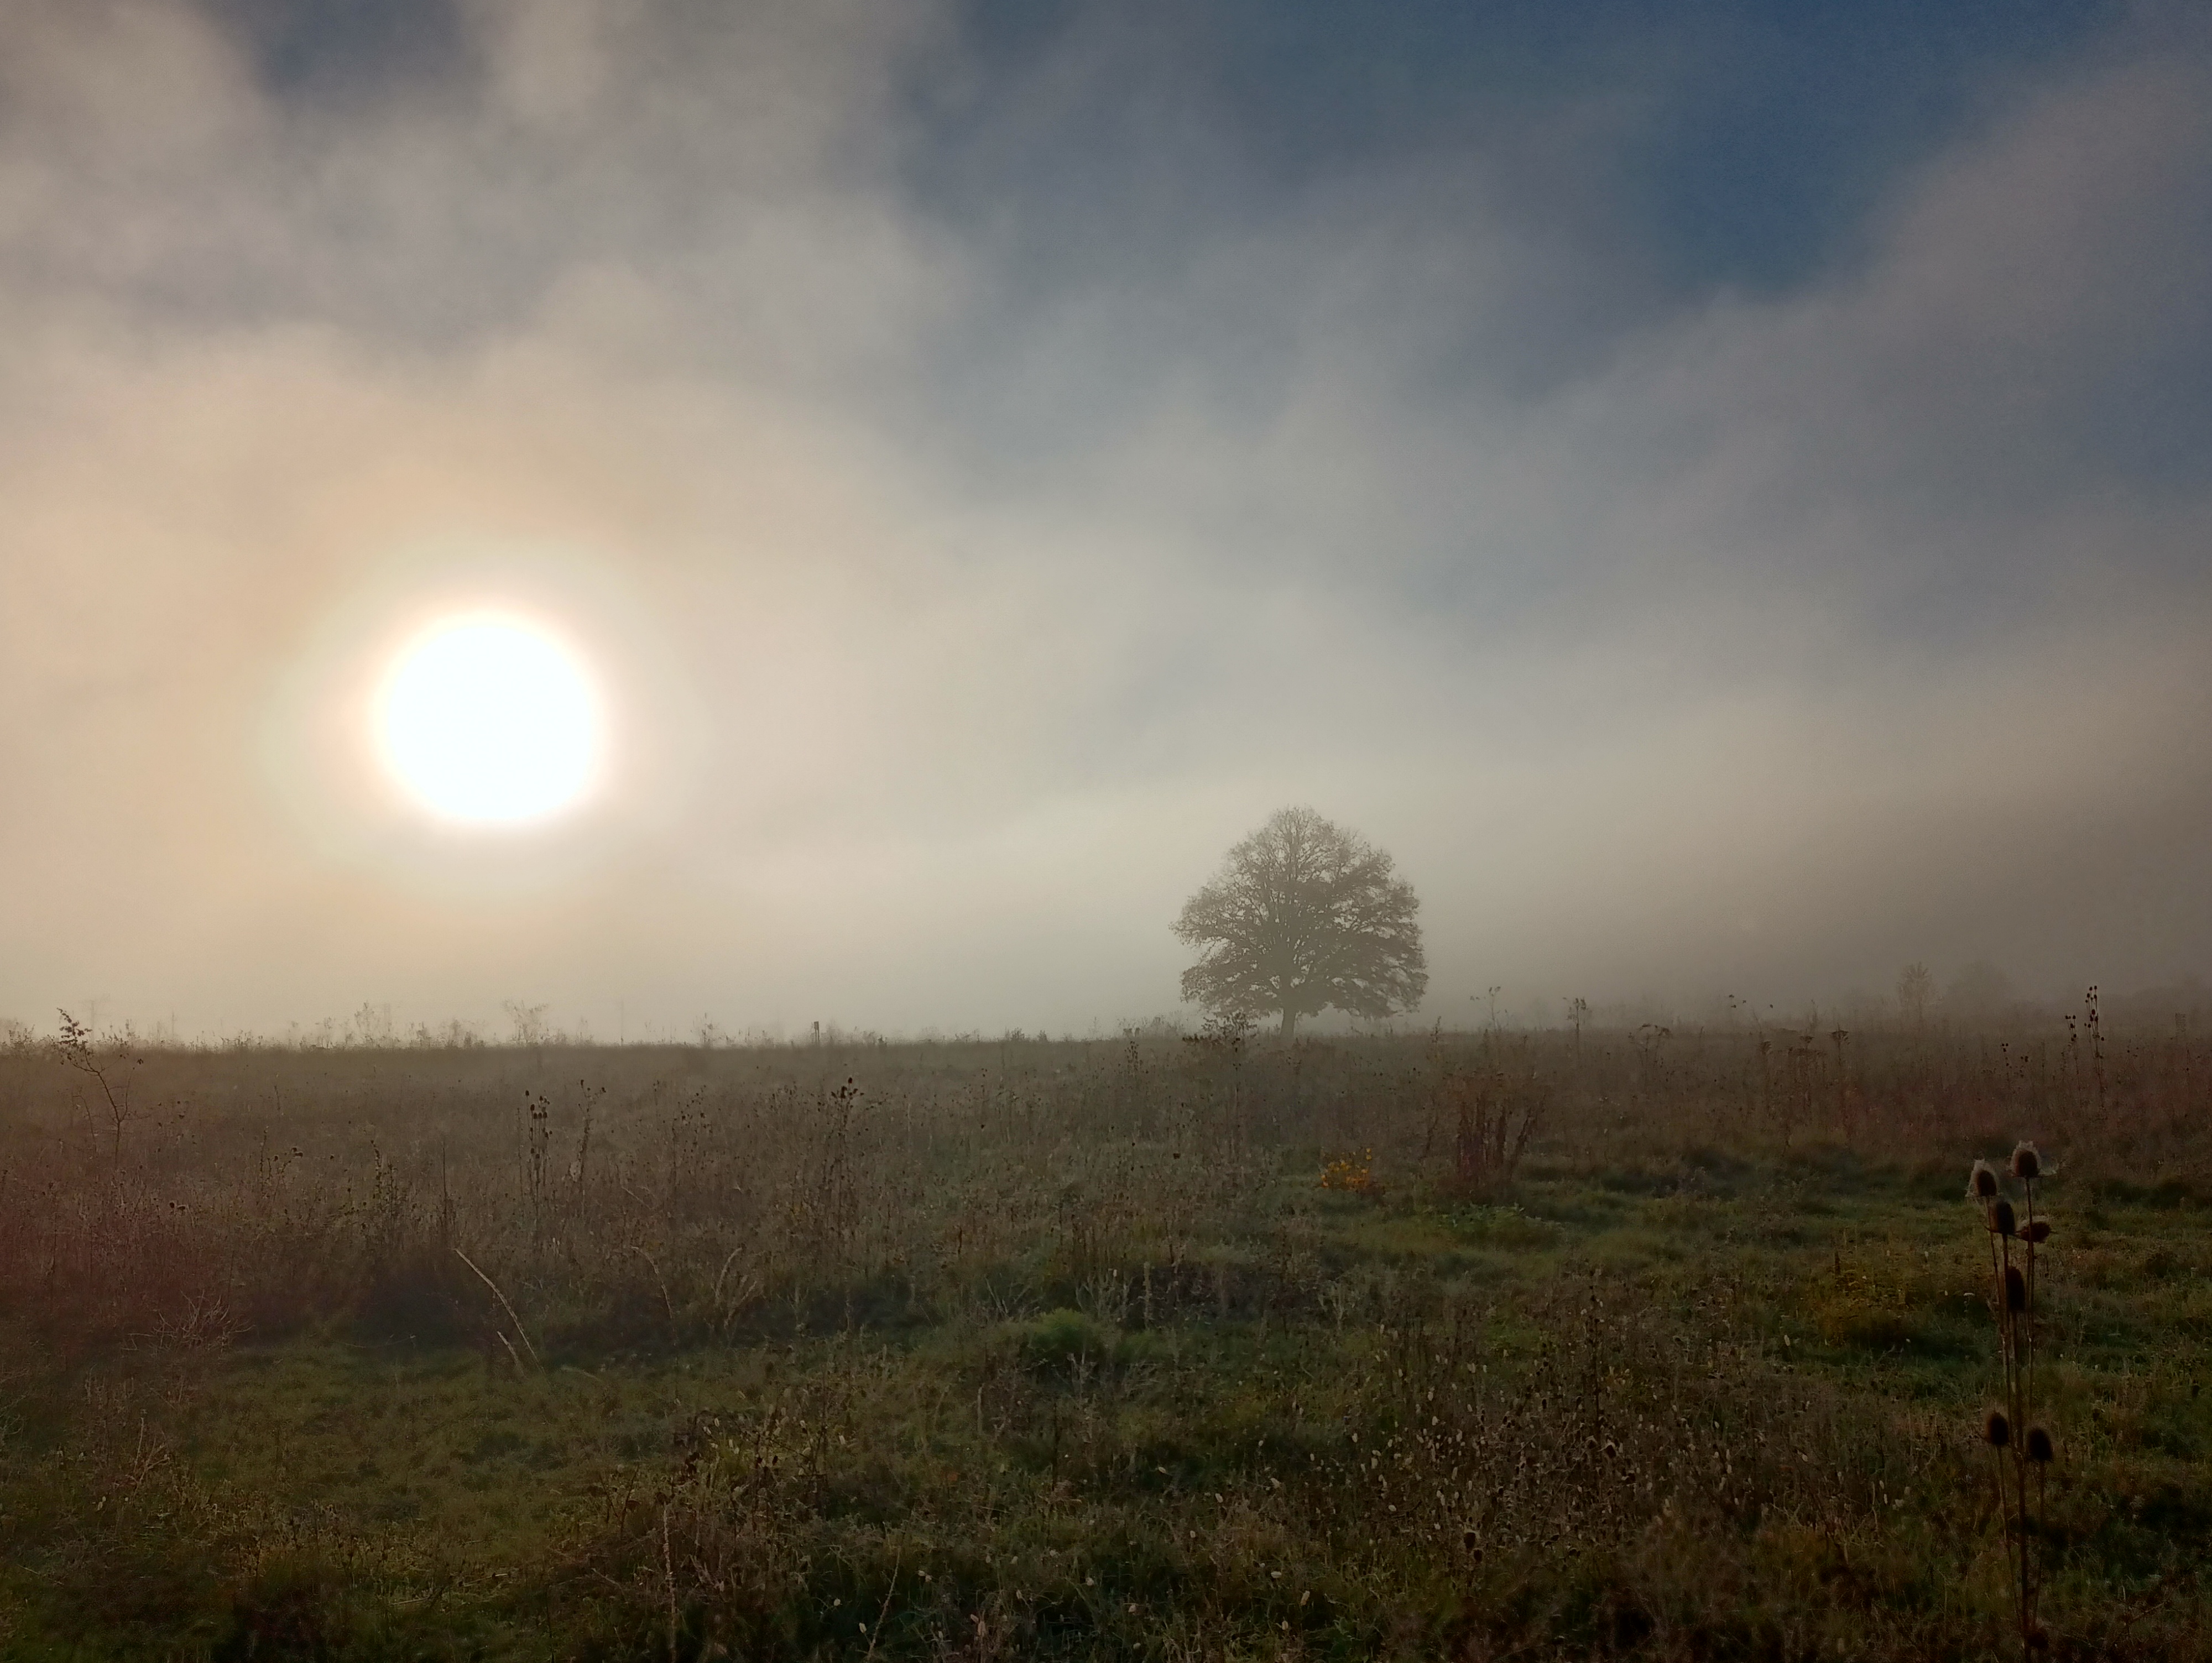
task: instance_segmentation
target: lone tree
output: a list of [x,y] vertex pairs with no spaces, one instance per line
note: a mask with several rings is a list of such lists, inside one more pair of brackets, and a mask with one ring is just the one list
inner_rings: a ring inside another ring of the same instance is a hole
[[1300,1017],[1334,1008],[1360,1017],[1380,1017],[1418,1005],[1428,980],[1413,889],[1393,874],[1392,858],[1308,807],[1283,809],[1231,850],[1219,873],[1186,903],[1173,929],[1179,940],[1204,950],[1181,978],[1183,998],[1213,1012],[1280,1013],[1282,1035],[1294,1036]]

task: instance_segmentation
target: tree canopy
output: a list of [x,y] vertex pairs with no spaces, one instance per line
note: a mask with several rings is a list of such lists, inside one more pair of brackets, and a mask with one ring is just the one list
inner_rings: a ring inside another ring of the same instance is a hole
[[1213,1012],[1280,1013],[1283,1035],[1295,1035],[1299,1018],[1332,1008],[1364,1017],[1381,1017],[1417,1007],[1428,983],[1414,891],[1395,875],[1392,857],[1307,807],[1284,808],[1231,850],[1217,876],[1188,901],[1173,928],[1177,938],[1203,950],[1181,979],[1183,998]]

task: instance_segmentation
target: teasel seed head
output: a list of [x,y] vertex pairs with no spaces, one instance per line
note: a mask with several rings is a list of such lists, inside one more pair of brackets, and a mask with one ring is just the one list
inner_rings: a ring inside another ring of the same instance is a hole
[[2041,1174],[2042,1165],[2039,1151],[2032,1142],[2023,1140],[2017,1144],[2010,1157],[2010,1169],[2014,1176],[2024,1181],[2033,1181]]
[[2008,1417],[2002,1409],[1992,1409],[1986,1415],[1984,1426],[1984,1435],[1986,1441],[1992,1446],[2000,1448],[2006,1447],[2010,1441],[2011,1428]]
[[2027,1290],[2025,1276],[2017,1265],[2007,1265],[2004,1273],[2005,1303],[2008,1310],[2015,1313],[2025,1312],[2027,1303]]
[[2016,1211],[2009,1199],[1999,1198],[1990,1210],[1989,1228],[2003,1237],[2014,1236],[2017,1226]]
[[1985,1160],[1977,1159],[1971,1168],[1967,1193],[1968,1198],[1986,1202],[1996,1198],[1998,1193],[1998,1181],[1996,1174]]
[[2048,1430],[2040,1425],[2033,1425],[2027,1429],[2024,1441],[2025,1453],[2030,1461],[2046,1465],[2053,1460],[2055,1452],[2053,1441]]
[[2030,1243],[2039,1245],[2048,1240],[2051,1233],[2051,1226],[2046,1220],[2038,1219],[2029,1223],[2021,1232],[2022,1237]]

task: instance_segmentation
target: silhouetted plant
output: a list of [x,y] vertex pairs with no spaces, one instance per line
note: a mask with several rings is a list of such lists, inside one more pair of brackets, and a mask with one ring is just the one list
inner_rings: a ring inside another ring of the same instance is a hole
[[1464,1193],[1484,1194],[1510,1182],[1551,1102],[1551,1089],[1531,1073],[1527,1078],[1509,1078],[1502,1070],[1489,1069],[1448,1078],[1444,1087],[1455,1112],[1452,1186]]
[[61,1032],[54,1042],[55,1053],[67,1066],[92,1078],[100,1088],[111,1128],[111,1159],[120,1161],[123,1128],[135,1116],[129,1079],[120,1081],[120,1092],[94,1047],[92,1031],[65,1011],[60,1011]]
[[[2051,1237],[2050,1223],[2035,1217],[2035,1184],[2049,1172],[2033,1143],[2021,1141],[2014,1150],[2007,1168],[2021,1191],[2021,1207],[2004,1194],[1999,1174],[1985,1161],[1977,1159],[1970,1170],[1966,1195],[1980,1208],[1990,1247],[2003,1403],[1985,1414],[1982,1435],[1996,1457],[2000,1516],[2005,1519],[2015,1609],[2024,1657],[2049,1646],[2036,1610],[2043,1568],[2039,1545],[2045,1538],[2043,1472],[2055,1456],[2055,1443],[2049,1429],[2034,1421],[2038,1248]],[[2035,1484],[2033,1508],[2028,1496],[2032,1467]]]

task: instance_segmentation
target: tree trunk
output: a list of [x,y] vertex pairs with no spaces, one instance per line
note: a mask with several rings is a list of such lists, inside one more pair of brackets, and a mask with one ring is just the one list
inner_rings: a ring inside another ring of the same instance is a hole
[[1299,1013],[1295,1008],[1286,1006],[1283,1012],[1279,1033],[1286,1041],[1296,1037]]

